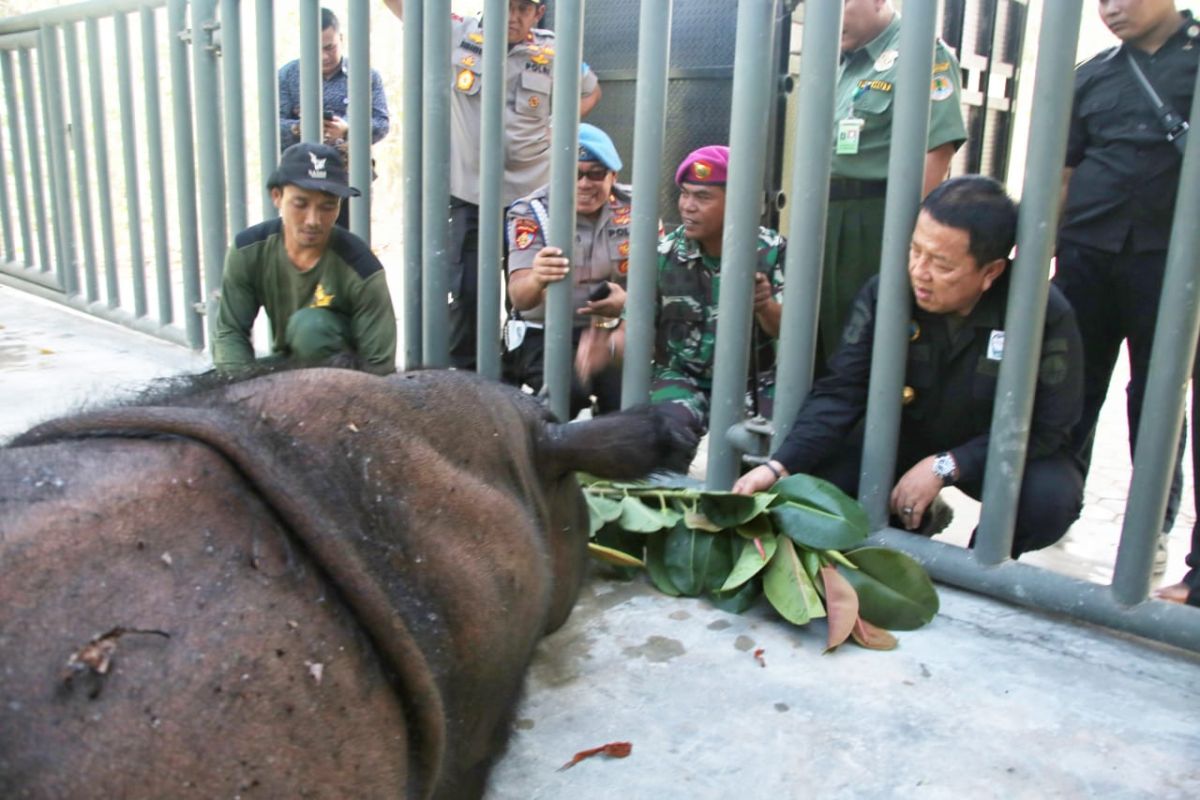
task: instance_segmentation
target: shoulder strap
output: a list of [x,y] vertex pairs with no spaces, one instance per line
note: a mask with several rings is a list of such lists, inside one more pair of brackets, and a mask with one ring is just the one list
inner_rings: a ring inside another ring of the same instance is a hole
[[1145,75],[1130,51],[1126,47],[1125,54],[1127,63],[1138,84],[1154,109],[1160,125],[1166,133],[1166,138],[1178,149],[1181,154],[1184,152],[1189,124],[1175,109],[1164,102]]

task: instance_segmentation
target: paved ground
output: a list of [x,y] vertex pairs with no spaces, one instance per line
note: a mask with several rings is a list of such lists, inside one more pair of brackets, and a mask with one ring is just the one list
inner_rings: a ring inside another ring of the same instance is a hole
[[[565,628],[544,640],[534,665],[509,749],[494,773],[488,800],[658,798],[922,797],[1200,798],[1200,657],[1013,607],[948,587],[939,587],[943,609],[929,627],[901,635],[898,650],[880,654],[851,646],[823,656],[824,626],[795,629],[762,608],[737,617],[697,601],[666,598],[640,582],[626,583],[596,575]],[[130,391],[151,376],[204,368],[203,357],[0,287],[0,440],[43,418]],[[1048,566],[1106,583],[1128,477],[1119,391],[1106,419],[1103,452],[1089,488],[1089,507],[1067,546],[1043,554]],[[625,760],[590,759],[565,772],[557,769],[577,751],[614,741],[631,741],[633,754]],[[1173,538],[1170,580],[1178,575],[1193,510],[1189,501]],[[969,502],[963,501],[951,540],[971,528]],[[762,648],[765,667],[753,657]]]

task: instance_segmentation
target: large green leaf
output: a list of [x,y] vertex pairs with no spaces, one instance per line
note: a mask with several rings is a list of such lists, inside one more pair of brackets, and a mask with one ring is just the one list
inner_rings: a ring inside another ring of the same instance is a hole
[[638,497],[630,495],[623,498],[620,504],[621,510],[620,516],[617,521],[620,526],[627,531],[641,533],[652,533],[668,526],[668,517],[643,503]]
[[590,519],[590,534],[594,535],[603,525],[619,518],[622,512],[621,502],[596,494],[584,492],[588,506]]
[[937,612],[939,605],[937,593],[924,569],[907,554],[881,547],[864,547],[845,554],[859,568],[855,570],[839,566],[838,570],[854,588],[859,597],[861,618],[876,626],[891,630],[912,630],[927,624]]
[[736,527],[736,533],[740,536],[747,539],[752,539],[774,534],[774,528],[771,522],[770,515],[766,513],[761,513],[746,522]]
[[736,589],[729,591],[712,592],[708,596],[709,600],[718,608],[729,613],[741,614],[755,603],[762,592],[759,580],[750,580]]
[[789,476],[779,481],[771,487],[771,492],[777,496],[776,504],[791,502],[808,506],[845,519],[851,526],[862,530],[865,536],[869,529],[869,521],[865,511],[860,504],[832,483],[810,475],[799,473]]
[[774,535],[759,536],[758,541],[763,549],[762,554],[753,541],[744,541],[732,569],[724,583],[720,588],[720,592],[728,592],[735,589],[748,581],[765,568],[777,550],[777,541]]
[[675,586],[668,574],[665,563],[665,554],[666,536],[660,535],[648,537],[645,554],[645,564],[647,572],[652,582],[659,591],[670,596],[676,597],[682,594],[679,588]]
[[731,492],[704,491],[699,497],[699,511],[715,525],[721,528],[733,528],[746,523],[763,512],[775,497],[772,493],[760,493],[753,495],[736,494]]
[[784,534],[799,544],[818,550],[834,549],[843,550],[861,543],[867,536],[867,527],[862,527],[840,515],[809,505],[788,501],[773,506],[770,510],[771,519],[777,531]]
[[731,542],[728,536],[691,529],[679,522],[666,536],[664,560],[670,580],[684,595],[695,596],[704,592],[719,590],[732,568]]
[[[629,533],[621,528],[613,521],[605,525],[592,536],[592,543],[601,547],[619,551],[638,561],[639,567],[632,566],[632,562],[627,560],[621,562],[619,557],[609,558],[600,557],[608,566],[611,571],[626,579],[630,579],[639,572],[644,560],[644,551],[647,544],[647,538],[645,534]],[[600,552],[592,550],[593,555],[600,556]]]
[[775,555],[770,561],[763,577],[764,592],[771,603],[784,618],[798,625],[806,624],[812,618],[825,616],[825,611],[811,578],[805,570],[793,543],[790,539],[780,537]]

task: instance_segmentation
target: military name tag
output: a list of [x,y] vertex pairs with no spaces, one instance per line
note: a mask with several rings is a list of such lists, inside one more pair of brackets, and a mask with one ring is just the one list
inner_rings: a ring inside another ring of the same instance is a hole
[[1005,332],[1002,330],[992,330],[990,336],[987,349],[987,360],[1000,361],[1003,355],[1005,339]]
[[836,155],[853,155],[859,152],[860,133],[865,123],[863,119],[848,117],[839,121],[838,125],[836,147]]

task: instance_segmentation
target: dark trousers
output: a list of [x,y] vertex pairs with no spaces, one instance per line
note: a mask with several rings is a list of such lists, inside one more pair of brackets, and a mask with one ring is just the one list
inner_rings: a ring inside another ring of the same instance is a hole
[[[1072,458],[1065,454],[1027,461],[1020,491],[1011,557],[1015,559],[1022,553],[1046,547],[1060,540],[1081,512],[1083,493],[1083,476]],[[813,470],[813,474],[833,483],[852,497],[857,496],[861,469],[863,426],[859,425],[848,439],[845,446]],[[897,457],[897,466],[893,484],[918,461],[935,453],[934,449],[920,442],[906,441],[902,434]],[[956,483],[957,488],[977,501],[982,497],[983,484],[981,480]],[[902,528],[898,520],[893,520],[892,526]]]
[[[825,361],[831,357],[840,344],[842,332],[858,292],[867,280],[879,272],[882,248],[882,239],[885,199],[881,191],[877,196],[831,199],[828,210],[819,313],[819,339],[821,360],[817,372],[823,374]],[[883,182],[842,182],[850,185],[859,184],[870,185]]]
[[448,268],[450,359],[450,363],[454,368],[473,370],[476,365],[479,206],[452,197],[450,213],[450,239],[447,260]]
[[[503,356],[503,380],[515,386],[528,385],[536,394],[541,391],[544,383],[544,364],[545,338],[543,329],[527,328],[521,345]],[[621,367],[612,365],[593,377],[589,386],[584,386],[573,371],[571,381],[570,418],[574,418],[580,411],[592,405],[591,396],[596,396],[596,414],[602,414],[619,411],[621,399]],[[573,346],[577,347],[584,328],[575,328],[573,335]]]
[[[1120,253],[1109,253],[1066,241],[1059,248],[1054,282],[1073,306],[1084,346],[1084,400],[1082,416],[1072,432],[1072,445],[1085,478],[1089,469],[1098,418],[1122,344],[1126,343],[1130,364],[1130,379],[1126,388],[1130,454],[1132,458],[1136,444],[1162,287],[1166,256],[1165,251],[1133,252],[1128,243]],[[1178,511],[1182,490],[1181,466],[1186,436],[1182,433],[1163,526],[1163,531],[1170,531]]]

